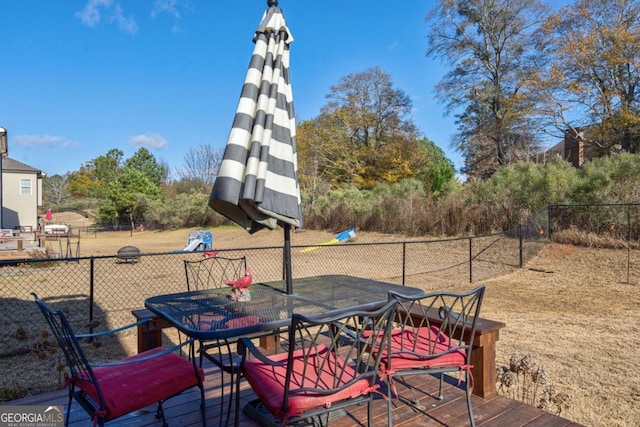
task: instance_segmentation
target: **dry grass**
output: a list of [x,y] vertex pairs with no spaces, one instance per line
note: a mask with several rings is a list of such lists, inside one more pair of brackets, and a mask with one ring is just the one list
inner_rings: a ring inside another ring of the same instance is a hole
[[[546,246],[542,252],[523,269],[509,275],[486,281],[487,291],[482,311],[484,317],[502,321],[506,324],[497,343],[498,365],[507,364],[513,354],[531,354],[536,363],[543,365],[551,383],[560,391],[571,395],[573,406],[561,415],[587,426],[636,426],[640,417],[640,368],[635,358],[640,337],[640,291],[637,266],[630,284],[620,283],[620,270],[626,269],[627,250],[582,248],[554,243]],[[103,233],[81,236],[81,255],[113,255],[121,246],[132,245],[139,247],[143,253],[171,251],[185,247],[189,229],[166,232]],[[214,246],[220,249],[244,247],[259,247],[281,245],[283,233],[264,231],[250,235],[235,227],[214,230]],[[335,233],[306,230],[292,234],[292,245],[316,244],[332,239]],[[375,233],[358,233],[358,243],[407,240],[402,236],[392,236]],[[636,253],[631,261],[632,267],[640,264]],[[470,284],[459,284],[455,288],[470,288]]]
[[584,246],[594,248],[625,249],[629,246],[633,249],[640,249],[640,242],[632,240],[628,241],[624,236],[620,236],[609,234],[598,234],[588,231],[584,231],[574,228],[568,229],[553,233],[553,242],[563,244]]
[[640,287],[637,283],[625,284],[618,282],[627,252],[613,249],[591,249],[551,244],[523,270],[486,282],[488,288],[483,309],[483,316],[507,323],[498,343],[498,364],[506,364],[513,353],[532,354],[536,362],[543,365],[550,381],[561,391],[572,395],[572,407],[562,415],[581,424],[592,426],[637,426],[640,419],[640,366],[635,358],[640,340]]

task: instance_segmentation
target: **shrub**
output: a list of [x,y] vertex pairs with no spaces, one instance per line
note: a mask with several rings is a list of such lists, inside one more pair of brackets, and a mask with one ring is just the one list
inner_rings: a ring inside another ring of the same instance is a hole
[[498,391],[502,394],[510,398],[549,412],[553,412],[559,415],[565,410],[570,408],[571,404],[571,398],[568,394],[558,391],[555,386],[548,382],[548,378],[543,365],[539,365],[533,361],[533,357],[529,354],[522,356],[514,354],[510,357],[509,366],[504,365],[499,368],[497,373]]

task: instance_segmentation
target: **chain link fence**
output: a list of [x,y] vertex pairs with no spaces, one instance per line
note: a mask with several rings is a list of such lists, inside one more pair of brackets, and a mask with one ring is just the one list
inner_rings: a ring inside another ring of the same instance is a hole
[[[33,301],[32,292],[54,307],[65,311],[77,331],[113,329],[133,322],[132,310],[143,307],[145,299],[154,295],[186,291],[184,260],[202,260],[203,252],[165,253],[142,254],[134,260],[109,256],[0,262],[0,359],[30,353],[42,330],[46,330],[47,326]],[[462,286],[508,273],[518,268],[539,250],[544,241],[540,239],[528,239],[522,229],[514,232],[469,238],[381,243],[349,243],[327,246],[295,246],[291,248],[293,278],[332,274],[352,275],[431,290]],[[277,281],[283,278],[283,247],[261,247],[217,251],[221,257],[246,257],[255,282]]]
[[640,238],[640,204],[602,204],[598,205],[550,205],[548,209],[552,233],[558,233],[575,230],[585,231],[598,236],[612,238],[626,243],[626,245],[637,249]]
[[550,205],[548,209],[549,235],[552,241],[556,242],[597,248],[620,249],[620,283],[632,284],[638,281],[638,271],[637,267],[640,263],[640,208],[640,204],[598,204],[596,205]]

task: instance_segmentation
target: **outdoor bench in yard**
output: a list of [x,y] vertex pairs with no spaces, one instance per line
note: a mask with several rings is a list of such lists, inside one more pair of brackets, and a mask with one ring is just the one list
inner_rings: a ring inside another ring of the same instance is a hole
[[137,321],[151,319],[151,321],[137,325],[137,339],[138,353],[141,353],[152,348],[161,346],[162,342],[162,329],[173,326],[168,322],[147,309],[136,309],[131,312],[135,317]]

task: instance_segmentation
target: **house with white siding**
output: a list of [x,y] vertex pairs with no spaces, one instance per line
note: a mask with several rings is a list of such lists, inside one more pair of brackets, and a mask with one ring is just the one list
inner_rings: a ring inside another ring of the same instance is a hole
[[40,170],[15,160],[8,157],[2,157],[2,167],[1,165],[2,177],[1,181],[2,187],[2,191],[0,200],[2,211],[0,228],[5,229],[18,229],[21,227],[34,230],[38,229],[38,207],[42,206],[42,180],[44,173]]

